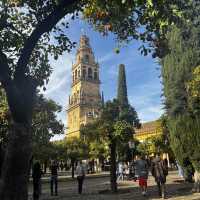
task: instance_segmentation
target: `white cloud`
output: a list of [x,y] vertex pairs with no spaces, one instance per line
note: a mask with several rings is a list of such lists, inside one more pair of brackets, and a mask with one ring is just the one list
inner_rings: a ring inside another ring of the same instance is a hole
[[98,59],[98,61],[100,64],[105,62],[109,61],[115,56],[113,52],[108,52],[110,53],[107,53],[103,56]]
[[[66,108],[68,100],[68,97],[70,93],[71,75],[72,60],[75,58],[75,54],[69,54],[65,53],[61,56],[60,56],[58,60],[54,60],[53,58],[50,58],[50,63],[53,70],[52,74],[51,74],[49,82],[46,88],[47,88],[45,92],[43,92],[44,96],[52,99],[63,107],[62,111],[57,115],[58,119],[62,121],[66,127],[67,118],[66,120]],[[52,140],[56,140],[61,139],[65,136],[63,135],[57,135],[52,138]]]

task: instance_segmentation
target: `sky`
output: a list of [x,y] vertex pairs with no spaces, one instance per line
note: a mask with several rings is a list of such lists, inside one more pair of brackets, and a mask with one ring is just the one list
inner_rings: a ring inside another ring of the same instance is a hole
[[[90,43],[96,59],[100,65],[100,69],[101,91],[103,91],[105,100],[110,100],[116,97],[117,93],[117,88],[118,68],[119,64],[124,64],[126,69],[126,76],[128,95],[129,102],[136,109],[141,123],[158,119],[163,113],[162,106],[161,91],[162,87],[159,76],[160,76],[160,68],[155,59],[152,58],[151,55],[145,56],[141,55],[138,49],[141,43],[137,41],[133,41],[129,44],[122,47],[119,54],[116,54],[114,50],[117,46],[115,36],[111,34],[108,36],[103,36],[99,33],[94,31],[91,26],[81,19],[70,20],[68,16],[65,20],[68,20],[71,28],[67,29],[66,33],[72,41],[77,42],[78,47],[80,36],[84,33],[89,37]],[[50,63],[53,69],[53,72],[47,85],[47,89],[44,93],[45,97],[53,99],[55,101],[63,107],[62,112],[58,114],[58,118],[67,126],[66,110],[68,105],[68,97],[70,93],[71,77],[71,72],[72,62],[75,62],[76,47],[69,53],[65,52],[56,60],[50,57]],[[52,140],[62,139],[64,135],[56,135]]]

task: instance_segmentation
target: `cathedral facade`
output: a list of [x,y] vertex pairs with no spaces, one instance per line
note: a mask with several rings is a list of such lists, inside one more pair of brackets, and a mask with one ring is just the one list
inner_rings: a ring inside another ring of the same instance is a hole
[[81,125],[85,125],[89,122],[91,122],[99,116],[101,107],[100,85],[99,72],[99,64],[95,60],[94,54],[90,45],[89,39],[86,35],[82,35],[80,39],[80,44],[76,54],[76,59],[75,64],[72,65],[72,77],[71,92],[69,98],[67,113],[67,118],[68,122],[67,129],[67,137],[80,137],[80,129]]

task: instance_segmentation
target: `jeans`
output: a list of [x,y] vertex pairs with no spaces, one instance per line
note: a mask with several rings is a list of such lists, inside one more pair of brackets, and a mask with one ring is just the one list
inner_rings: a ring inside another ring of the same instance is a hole
[[39,198],[40,193],[39,182],[41,180],[37,179],[34,179],[33,182],[33,200],[38,200]]
[[165,193],[165,183],[163,183],[159,181],[157,181],[157,184],[159,196],[163,197],[164,199],[165,197],[166,194]]
[[[57,179],[57,175],[52,175],[51,178],[51,195],[53,195],[54,194],[54,190],[55,188],[55,195],[57,195],[57,186],[58,180]],[[54,186],[55,186],[56,187],[54,187]]]

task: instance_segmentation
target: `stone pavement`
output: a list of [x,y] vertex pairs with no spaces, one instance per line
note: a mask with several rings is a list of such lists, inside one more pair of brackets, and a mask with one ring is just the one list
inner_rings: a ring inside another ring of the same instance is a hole
[[[152,200],[157,200],[161,199],[157,195],[157,189],[154,180],[152,176],[149,177],[148,182],[148,197],[142,197],[138,186],[138,182],[130,181],[123,181],[119,182],[119,192],[116,194],[111,194],[109,191],[110,186],[109,183],[109,177],[104,175],[105,176],[96,176],[88,178],[86,177],[84,184],[82,196],[77,194],[77,184],[76,180],[67,179],[59,182],[59,188],[58,192],[59,196],[50,196],[49,183],[43,183],[42,188],[43,186],[43,194],[40,200],[100,200],[143,200],[147,199]],[[200,193],[192,194],[191,190],[193,185],[189,183],[185,183],[177,176],[177,172],[170,172],[167,178],[167,200],[200,200]],[[30,186],[30,200],[33,198],[31,198],[32,190]]]

